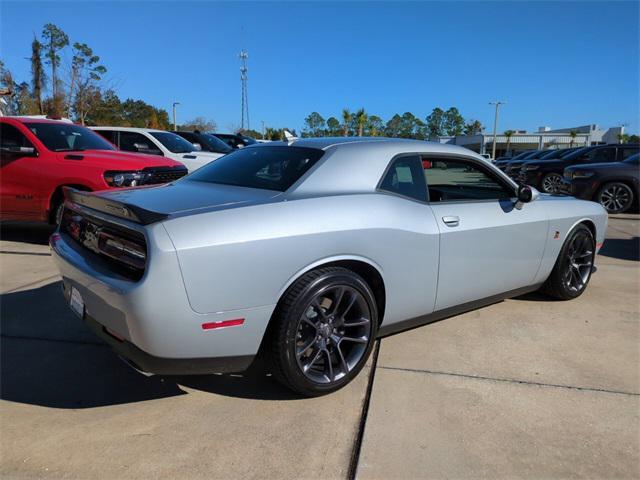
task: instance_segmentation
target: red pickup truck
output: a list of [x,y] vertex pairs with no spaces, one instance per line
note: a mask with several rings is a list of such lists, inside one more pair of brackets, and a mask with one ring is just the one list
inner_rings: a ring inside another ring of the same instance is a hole
[[65,121],[25,117],[0,117],[0,220],[41,221],[56,223],[62,210],[63,186],[70,186],[80,190],[91,191],[171,182],[187,174],[187,169],[179,162],[163,157],[121,151],[90,129]]

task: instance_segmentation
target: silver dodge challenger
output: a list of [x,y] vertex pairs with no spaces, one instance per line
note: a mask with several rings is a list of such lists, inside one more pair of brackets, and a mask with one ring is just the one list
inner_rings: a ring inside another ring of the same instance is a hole
[[313,396],[335,391],[350,382],[363,367],[372,350],[375,339],[538,289],[558,299],[574,299],[583,293],[594,270],[594,258],[604,239],[608,216],[599,204],[563,196],[540,194],[534,188],[516,183],[480,156],[464,148],[419,141],[378,138],[316,138],[257,145],[235,151],[168,185],[94,193],[67,189],[64,215],[49,243],[62,276],[64,294],[71,309],[133,367],[146,374],[174,375],[245,371],[258,358],[280,382],[302,395]]

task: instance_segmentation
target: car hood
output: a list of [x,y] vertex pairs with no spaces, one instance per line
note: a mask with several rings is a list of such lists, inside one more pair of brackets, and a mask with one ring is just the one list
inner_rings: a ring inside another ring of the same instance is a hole
[[612,162],[608,163],[581,164],[571,166],[566,168],[566,170],[574,171],[575,170],[600,170],[604,169],[611,170],[622,170],[627,169],[631,166],[622,162]]
[[235,206],[264,203],[282,194],[281,192],[224,185],[190,180],[186,179],[164,185],[104,191],[96,194],[100,197],[128,205],[132,205],[153,212],[169,215],[183,214],[203,209],[224,208]]
[[105,168],[114,169],[133,170],[137,170],[149,167],[182,167],[183,165],[179,162],[169,158],[161,156],[128,152],[117,150],[85,150],[81,151],[58,152],[58,154],[62,159],[66,158],[76,160],[104,164]]

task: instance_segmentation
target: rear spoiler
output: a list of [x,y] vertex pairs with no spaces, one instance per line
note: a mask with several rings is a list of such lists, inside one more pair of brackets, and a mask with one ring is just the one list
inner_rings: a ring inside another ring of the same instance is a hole
[[102,197],[91,192],[86,192],[75,189],[71,187],[63,187],[64,198],[69,202],[117,217],[131,221],[139,224],[146,225],[161,221],[167,218],[168,214],[150,211],[137,206],[116,201]]

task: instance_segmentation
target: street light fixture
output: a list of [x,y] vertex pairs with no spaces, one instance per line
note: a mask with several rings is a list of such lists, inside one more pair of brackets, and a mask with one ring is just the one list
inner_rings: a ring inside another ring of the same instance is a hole
[[180,105],[180,102],[173,102],[172,106],[173,108],[173,118],[174,130],[177,130],[176,107],[178,105]]
[[497,127],[499,110],[500,105],[506,104],[506,102],[500,101],[489,102],[489,105],[495,105],[495,112],[494,121],[493,134],[492,157],[493,160],[495,160],[496,150]]

